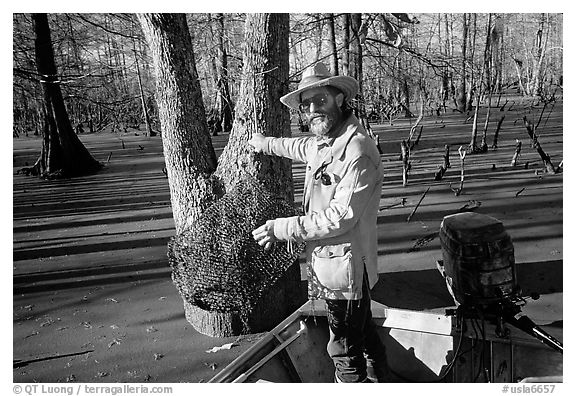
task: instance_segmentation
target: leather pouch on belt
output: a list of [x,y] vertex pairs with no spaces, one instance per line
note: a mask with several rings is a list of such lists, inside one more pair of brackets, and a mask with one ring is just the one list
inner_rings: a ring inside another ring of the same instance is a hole
[[346,290],[350,289],[352,281],[352,256],[350,243],[336,245],[322,246],[317,247],[312,253],[312,268],[319,283],[328,289],[337,290]]

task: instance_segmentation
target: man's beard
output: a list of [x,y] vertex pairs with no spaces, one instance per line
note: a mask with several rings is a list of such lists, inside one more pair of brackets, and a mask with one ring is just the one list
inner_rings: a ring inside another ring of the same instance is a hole
[[334,120],[331,116],[324,114],[313,114],[309,116],[309,127],[311,132],[315,135],[319,137],[324,137],[329,133],[332,128],[334,124]]

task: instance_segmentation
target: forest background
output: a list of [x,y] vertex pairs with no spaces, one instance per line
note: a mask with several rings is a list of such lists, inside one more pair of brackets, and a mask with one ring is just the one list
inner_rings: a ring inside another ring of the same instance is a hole
[[[409,114],[418,115],[421,100],[426,113],[471,110],[475,91],[485,91],[484,85],[497,94],[512,87],[523,96],[551,95],[563,81],[563,20],[561,14],[452,14],[422,14],[412,19],[404,14],[366,14],[360,22],[362,45],[362,105],[373,122],[390,122],[395,118]],[[144,126],[153,131],[159,131],[158,111],[154,97],[155,90],[151,58],[139,25],[133,14],[52,14],[51,24],[56,60],[62,79],[61,83],[71,121],[77,132],[120,131],[132,126]],[[240,91],[244,20],[242,14],[188,14],[188,24],[194,47],[199,78],[211,131],[217,133],[231,128],[231,111]],[[296,83],[301,72],[315,61],[322,60],[341,74],[351,74],[349,56],[350,48],[344,36],[351,26],[341,14],[291,14],[289,82]],[[34,71],[32,26],[28,16],[14,17],[14,81],[13,100],[14,136],[39,134],[42,95]]]

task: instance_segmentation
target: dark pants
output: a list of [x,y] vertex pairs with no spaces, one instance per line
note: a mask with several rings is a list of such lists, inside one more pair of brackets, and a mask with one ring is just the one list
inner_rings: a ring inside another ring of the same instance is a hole
[[387,366],[385,348],[376,331],[376,327],[372,320],[370,292],[367,279],[364,279],[361,300],[326,300],[327,308],[327,315],[330,332],[330,339],[327,346],[328,353],[333,360],[336,371],[336,379],[340,382],[361,382],[367,379],[366,365],[366,357],[373,362],[378,361]]

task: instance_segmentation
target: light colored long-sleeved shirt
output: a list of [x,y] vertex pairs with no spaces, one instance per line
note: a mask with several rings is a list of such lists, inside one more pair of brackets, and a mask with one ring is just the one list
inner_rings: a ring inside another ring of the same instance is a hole
[[383,175],[383,168],[378,150],[374,141],[369,137],[357,118],[352,115],[345,120],[335,138],[306,137],[302,138],[266,138],[264,152],[306,163],[306,171],[303,202],[305,215],[276,219],[274,223],[274,234],[277,239],[287,241],[306,242],[307,270],[310,297],[333,299],[361,299],[362,281],[366,270],[370,288],[377,282],[377,235],[376,226]]

